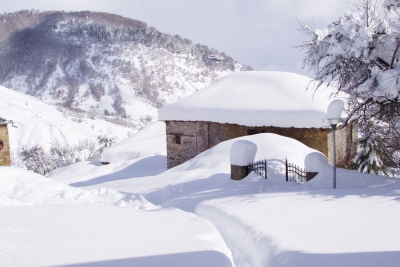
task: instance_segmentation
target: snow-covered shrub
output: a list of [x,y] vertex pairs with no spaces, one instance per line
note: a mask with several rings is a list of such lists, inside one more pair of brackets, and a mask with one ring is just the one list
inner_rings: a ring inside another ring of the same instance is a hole
[[149,124],[153,121],[153,117],[149,115],[147,115],[145,116],[143,118],[143,115],[140,119],[140,120],[144,125],[148,125]]
[[111,136],[107,134],[102,134],[104,135],[99,135],[97,138],[99,146],[100,146],[99,151],[100,154],[105,148],[112,146],[116,140],[116,137]]
[[[74,151],[76,151],[82,156],[76,157],[82,161],[91,161],[98,160],[100,157],[100,152],[99,148],[94,141],[93,141],[89,139],[85,139],[78,142],[78,143],[75,147]],[[83,153],[81,152],[86,151]]]
[[51,146],[49,150],[45,150],[43,147],[36,145],[27,145],[22,148],[22,150],[17,159],[13,159],[14,165],[25,168],[29,170],[40,174],[45,175],[49,172],[58,168],[67,166],[78,162],[99,160],[101,151],[106,147],[111,146],[116,139],[105,134],[106,135],[101,136],[99,143],[97,143],[91,140],[87,139],[79,141],[76,145],[72,146],[66,144],[56,143]]
[[72,120],[76,122],[83,122],[84,118],[93,119],[100,119],[114,124],[121,125],[125,127],[133,129],[137,129],[144,126],[144,125],[140,118],[136,121],[132,119],[128,118],[124,118],[117,116],[113,116],[108,110],[104,110],[104,114],[95,110],[92,110],[88,112],[79,109],[67,108],[59,106],[58,105],[57,110],[58,110],[67,117],[72,117]]
[[20,154],[20,158],[23,164],[27,169],[45,176],[49,172],[57,168],[58,167],[51,157],[49,153],[45,151],[42,147],[35,145],[31,146],[24,146]]

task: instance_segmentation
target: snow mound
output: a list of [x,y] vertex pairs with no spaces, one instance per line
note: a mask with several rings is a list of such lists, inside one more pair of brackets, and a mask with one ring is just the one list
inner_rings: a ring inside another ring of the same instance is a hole
[[141,197],[140,195],[139,200],[131,200],[127,201],[121,200],[116,204],[119,206],[128,207],[134,209],[153,210],[162,208],[159,206],[157,206],[153,204],[148,201],[142,196]]
[[254,162],[255,156],[257,152],[257,145],[250,141],[244,140],[239,140],[232,144],[230,152],[230,161],[231,165],[240,166],[246,166],[253,162]]
[[289,161],[299,166],[303,166],[305,157],[311,152],[315,152],[317,151],[311,148],[294,139],[270,133],[263,133],[254,135],[241,137],[225,141],[206,151],[198,155],[194,158],[178,166],[167,171],[168,172],[178,172],[196,169],[206,169],[210,173],[230,173],[230,161],[231,147],[235,142],[243,140],[254,143],[258,147],[255,160],[263,160],[265,159],[283,163],[286,156]]
[[320,91],[306,90],[312,79],[298,74],[273,71],[252,71],[227,75],[209,87],[161,108],[159,112],[159,120],[198,121],[208,121],[222,123],[229,123],[250,126],[265,126],[311,128],[329,128],[326,118],[326,109],[329,104],[330,87]]
[[322,153],[318,152],[314,152],[309,154],[305,157],[304,164],[306,173],[307,172],[318,172],[325,169],[329,164],[326,157]]
[[135,134],[129,133],[129,137],[121,142],[116,144],[111,147],[107,148],[102,152],[101,157],[101,162],[118,163],[138,158],[142,158],[147,156],[162,155],[166,155],[166,143],[165,132],[166,127],[164,122],[158,122],[153,123]]
[[87,190],[71,187],[54,180],[45,177],[16,167],[0,167],[0,171],[2,175],[0,182],[0,205],[40,204],[99,204],[124,206],[136,209],[144,209],[149,210],[160,208],[148,202],[144,197],[129,193],[124,193],[117,190],[102,187],[98,189],[93,189]]

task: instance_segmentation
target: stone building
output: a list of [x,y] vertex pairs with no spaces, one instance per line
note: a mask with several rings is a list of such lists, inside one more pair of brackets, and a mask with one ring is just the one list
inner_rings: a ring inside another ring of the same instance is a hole
[[[322,92],[305,91],[311,80],[304,76],[291,73],[258,71],[260,72],[245,72],[228,75],[207,88],[187,97],[165,106],[159,110],[159,120],[165,121],[167,138],[167,159],[168,169],[176,166],[194,157],[200,153],[224,141],[243,136],[262,133],[273,133],[295,139],[325,154],[330,162],[332,162],[332,137],[331,128],[326,119],[326,110],[330,102],[328,98],[330,94],[329,88]],[[337,131],[337,166],[342,167],[347,165],[355,151],[353,144],[357,137],[357,129],[353,125]]]
[[9,139],[8,128],[7,126],[10,122],[2,118],[0,118],[0,166],[10,166],[11,164],[10,146]]

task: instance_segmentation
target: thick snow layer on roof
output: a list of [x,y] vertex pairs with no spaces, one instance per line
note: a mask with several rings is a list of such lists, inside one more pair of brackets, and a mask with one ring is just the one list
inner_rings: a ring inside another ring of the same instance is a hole
[[329,127],[326,118],[326,112],[329,102],[330,89],[320,89],[314,95],[314,90],[305,90],[312,80],[308,77],[292,73],[271,71],[254,71],[237,73],[226,76],[207,88],[185,98],[162,107],[159,111],[159,120],[196,121],[206,121],[236,124],[250,126],[265,126],[311,128]]

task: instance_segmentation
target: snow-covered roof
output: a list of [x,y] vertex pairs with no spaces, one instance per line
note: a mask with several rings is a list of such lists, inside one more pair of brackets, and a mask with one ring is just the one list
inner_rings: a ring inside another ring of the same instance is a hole
[[187,97],[162,107],[159,111],[159,120],[166,121],[170,120],[181,121],[208,121],[212,122],[236,124],[248,126],[266,126],[308,128],[330,128],[326,118],[326,111],[329,104],[329,96],[331,92],[330,88],[321,89],[314,93],[312,89],[306,90],[312,79],[302,75],[287,72],[267,71],[248,71],[229,75],[224,77],[208,87]]

